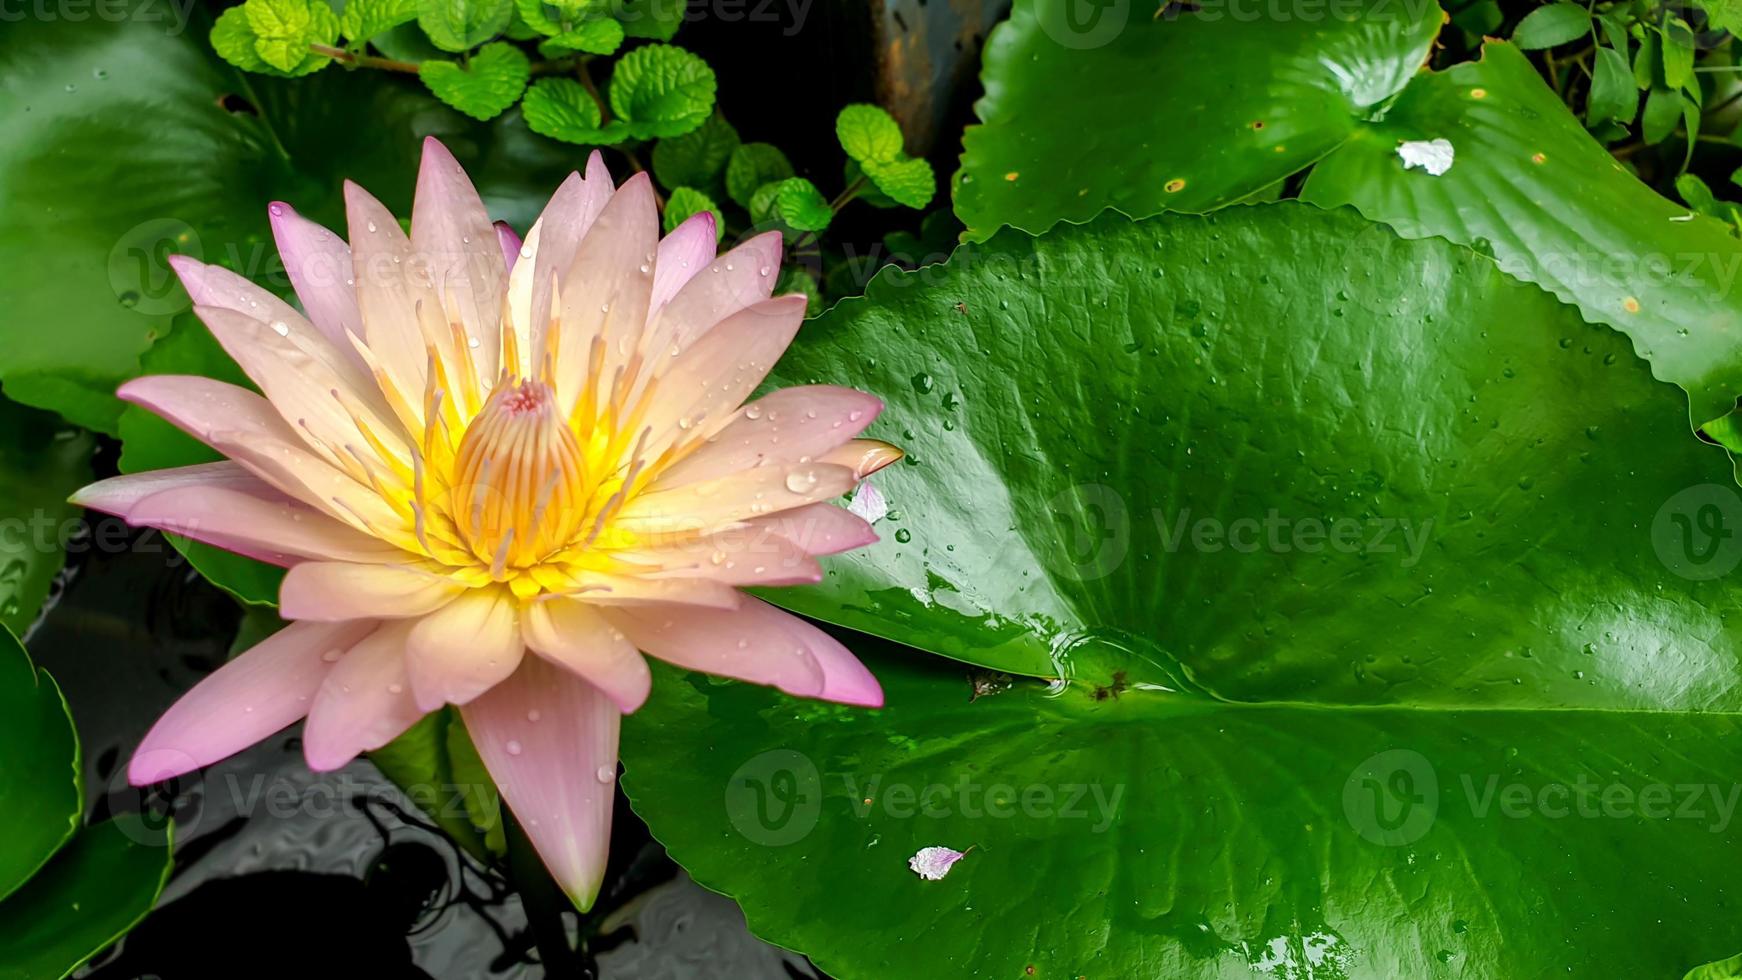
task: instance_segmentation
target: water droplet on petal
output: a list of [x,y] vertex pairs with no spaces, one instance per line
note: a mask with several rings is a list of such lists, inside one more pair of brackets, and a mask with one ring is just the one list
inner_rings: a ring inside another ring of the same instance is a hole
[[506,743],[505,748],[509,755],[513,756],[517,756],[521,754],[523,750],[521,743],[515,740],[511,740]]
[[598,781],[605,784],[609,784],[614,780],[616,773],[615,766],[600,765],[595,774]]

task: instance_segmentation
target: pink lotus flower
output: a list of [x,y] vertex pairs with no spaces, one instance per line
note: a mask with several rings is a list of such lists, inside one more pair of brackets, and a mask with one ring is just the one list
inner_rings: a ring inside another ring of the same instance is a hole
[[793,338],[806,308],[803,296],[770,297],[780,254],[779,233],[758,236],[718,258],[712,216],[697,214],[660,240],[654,190],[643,173],[617,188],[597,155],[561,185],[524,242],[492,225],[469,179],[442,145],[426,141],[409,236],[383,206],[357,186],[346,184],[350,244],[278,203],[269,208],[277,245],[307,316],[233,273],[178,256],[174,266],[209,329],[265,394],[191,375],[142,377],[121,387],[119,396],[159,414],[229,457],[223,462],[107,479],[78,492],[75,502],[286,567],[279,611],[293,623],[205,679],[158,720],[130,762],[129,779],[140,786],[211,764],[305,717],[304,750],[311,769],[329,771],[389,742],[429,711],[456,704],[492,776],[559,883],[585,909],[600,886],[608,845],[620,719],[647,699],[651,673],[642,655],[808,697],[878,707],[883,693],[863,664],[823,631],[738,591],[740,586],[818,582],[817,557],[875,541],[867,523],[830,501],[901,454],[888,444],[855,438],[883,408],[874,396],[828,385],[784,389],[743,405]]

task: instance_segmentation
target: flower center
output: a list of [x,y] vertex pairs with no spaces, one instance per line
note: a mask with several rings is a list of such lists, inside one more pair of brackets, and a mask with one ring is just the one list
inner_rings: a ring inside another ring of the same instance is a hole
[[454,520],[473,555],[500,573],[504,568],[532,566],[572,541],[585,520],[589,497],[581,448],[557,406],[554,390],[542,381],[522,380],[500,386],[466,428],[454,462]]

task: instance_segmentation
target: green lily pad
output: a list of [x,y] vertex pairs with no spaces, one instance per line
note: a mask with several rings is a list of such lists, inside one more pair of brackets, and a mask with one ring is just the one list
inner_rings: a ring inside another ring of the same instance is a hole
[[130,831],[125,818],[118,818],[81,830],[28,885],[0,904],[0,978],[7,980],[61,980],[134,927],[153,907],[173,868],[172,853],[162,832],[155,832],[143,841]]
[[0,530],[0,594],[0,624],[20,635],[33,623],[63,562],[66,544],[75,538],[80,509],[67,503],[66,497],[91,479],[90,461],[94,440],[50,415],[0,398]]
[[[858,637],[889,697],[880,713],[796,701],[756,688],[661,673],[651,703],[625,721],[625,788],[657,836],[699,881],[740,901],[754,930],[840,976],[1106,977],[1676,975],[1733,951],[1735,770],[1742,761],[1742,654],[1732,630],[1742,599],[1721,577],[1742,562],[1742,504],[1720,452],[1685,437],[1677,388],[1654,380],[1623,337],[1502,274],[1492,261],[1442,241],[1405,241],[1350,214],[1285,204],[1131,223],[1112,215],[1036,239],[1010,232],[918,274],[888,273],[808,326],[779,370],[781,383],[848,378],[889,402],[873,433],[906,446],[909,460],[872,477],[890,504],[878,545],[830,560],[822,585],[768,594],[804,613],[1011,674],[1056,678],[1051,685],[907,655]],[[930,845],[969,852],[941,881],[921,880],[906,862]],[[921,810],[934,784],[951,802]]]
[[1369,114],[1400,90],[1422,64],[1444,16],[1437,5],[1374,0],[1328,8],[1311,0],[1282,0],[1267,17],[1241,17],[1227,4],[1160,14],[1124,1],[1016,0],[1010,19],[991,32],[981,75],[987,93],[975,106],[981,125],[969,127],[954,192],[955,211],[967,227],[966,240],[983,240],[1004,224],[1039,233],[1061,220],[1081,222],[1110,206],[1138,217],[1166,210],[1205,211],[1245,197],[1317,160],[1351,135]]
[[0,898],[5,898],[26,883],[73,835],[81,823],[83,791],[78,742],[64,699],[52,677],[36,668],[10,630],[0,629],[0,816],[4,834],[0,836]]
[[[1573,116],[1516,47],[1490,41],[1481,60],[1417,77],[1380,121],[1368,126],[1312,170],[1302,198],[1327,206],[1347,204],[1411,237],[1441,236],[1490,252],[1509,274],[1545,287],[1592,319],[1627,333],[1658,376],[1688,389],[1693,423],[1704,423],[1731,412],[1742,392],[1742,334],[1733,326],[1742,316],[1742,300],[1733,281],[1742,267],[1742,245],[1723,223],[1662,198],[1622,168]],[[1455,163],[1439,177],[1401,168],[1396,149],[1401,140],[1448,138],[1456,149]]]

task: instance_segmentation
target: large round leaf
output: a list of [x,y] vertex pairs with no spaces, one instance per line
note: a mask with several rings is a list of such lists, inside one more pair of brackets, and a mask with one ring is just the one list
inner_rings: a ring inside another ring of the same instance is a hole
[[[1721,453],[1686,437],[1679,390],[1654,380],[1623,338],[1501,274],[1490,260],[1441,241],[1406,242],[1349,214],[1277,205],[1131,223],[1113,216],[1037,239],[1009,233],[921,273],[889,275],[808,327],[782,367],[783,381],[851,378],[890,402],[878,433],[906,445],[912,461],[874,477],[892,506],[879,545],[833,561],[822,586],[774,594],[804,612],[993,668],[1066,677],[1054,690],[980,677],[977,699],[961,666],[876,657],[890,700],[881,714],[800,704],[756,689],[661,679],[653,703],[628,719],[626,786],[657,834],[701,882],[736,896],[765,937],[816,955],[836,975],[1129,976],[1359,976],[1670,975],[1733,951],[1732,813],[1742,661],[1730,629],[1742,602],[1722,576],[1742,562],[1742,508]],[[874,777],[912,792],[965,781],[1018,802],[1028,786],[1125,794],[1106,820],[1052,811],[991,818],[961,805],[934,818],[883,809]],[[978,847],[942,882],[922,882],[903,863],[922,846]],[[820,801],[808,837],[768,831],[799,796]],[[1601,812],[1584,817],[1575,798],[1588,784]]]
[[1435,4],[1373,0],[1330,6],[1310,0],[1279,0],[1262,13],[1241,4],[1208,4],[1202,10],[1170,6],[1159,14],[1127,0],[1017,0],[1009,20],[994,30],[987,43],[982,77],[987,93],[975,106],[982,124],[968,129],[953,203],[970,240],[982,240],[1004,224],[1039,233],[1061,220],[1083,221],[1110,206],[1140,217],[1163,210],[1206,210],[1243,198],[1315,161],[1343,141],[1374,108],[1398,92],[1423,62],[1444,15]]
[[[1742,295],[1734,286],[1742,267],[1742,245],[1724,224],[1662,198],[1621,167],[1585,130],[1517,48],[1490,41],[1481,60],[1415,78],[1380,122],[1369,124],[1312,170],[1302,198],[1326,205],[1349,204],[1409,237],[1442,236],[1490,252],[1508,273],[1547,288],[1593,320],[1627,332],[1658,376],[1687,388],[1696,425],[1728,414],[1742,392]],[[1455,163],[1440,177],[1404,168],[1396,150],[1401,141],[1444,138],[1454,146]]]
[[0,904],[0,980],[58,980],[71,974],[80,965],[124,935],[150,911],[173,869],[172,852],[165,832],[131,833],[131,817],[121,817],[83,829],[25,888]]
[[35,668],[23,648],[8,630],[0,628],[0,899],[22,886],[73,834],[81,822],[83,792],[78,743],[67,707],[53,678]]
[[408,208],[422,136],[440,135],[480,180],[482,191],[500,216],[527,223],[573,161],[505,118],[485,127],[439,104],[414,80],[332,68],[295,81],[245,76],[218,59],[205,39],[210,25],[200,14],[184,25],[167,23],[175,6],[132,0],[124,16],[53,19],[0,38],[0,168],[0,286],[10,305],[0,332],[0,374],[12,399],[58,411],[75,422],[113,433],[121,407],[112,390],[139,371],[138,357],[188,304],[164,258],[179,251],[222,264],[283,290],[286,281],[271,245],[265,206],[286,199],[304,213],[341,228],[341,180],[356,179],[393,207]]
[[88,434],[78,432],[48,413],[32,410],[0,397],[0,624],[20,635],[31,625],[63,564],[66,543],[76,538],[78,508],[67,503],[67,497],[90,479],[93,441]]

